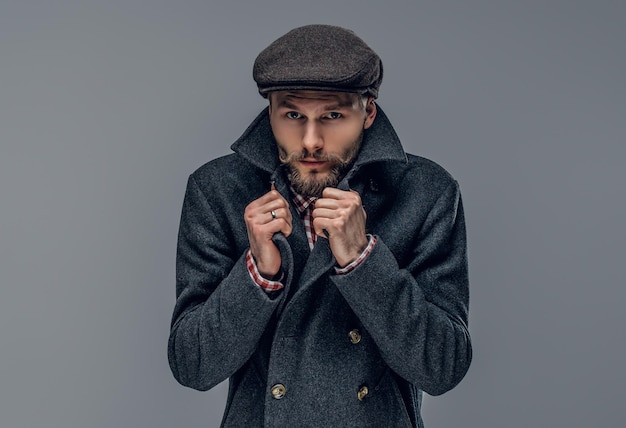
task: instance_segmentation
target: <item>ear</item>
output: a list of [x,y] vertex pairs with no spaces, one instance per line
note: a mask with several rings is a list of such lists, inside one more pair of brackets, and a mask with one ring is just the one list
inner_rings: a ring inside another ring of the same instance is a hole
[[365,120],[364,122],[363,129],[368,129],[373,123],[376,116],[377,110],[375,102],[373,97],[370,97],[367,102],[365,110],[366,114]]

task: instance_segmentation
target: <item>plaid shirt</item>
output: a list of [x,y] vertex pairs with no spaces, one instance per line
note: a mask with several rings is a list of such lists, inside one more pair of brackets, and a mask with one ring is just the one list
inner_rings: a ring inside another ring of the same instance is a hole
[[[290,188],[294,205],[300,214],[305,230],[310,250],[314,248],[317,238],[312,225],[312,212],[314,208],[314,203],[319,198],[313,197],[305,197],[295,192],[294,188]],[[277,274],[277,277],[269,279],[264,278],[259,271],[249,249],[246,254],[246,259],[247,267],[251,277],[260,287],[269,292],[282,289],[284,286],[282,282],[284,275],[282,271]],[[335,267],[335,274],[347,274],[361,264],[372,251],[376,243],[376,237],[367,233],[368,240],[368,244],[359,257],[343,268]]]
[[304,226],[310,250],[313,250],[317,237],[313,229],[312,222],[312,212],[314,208],[314,203],[319,198],[313,197],[305,197],[295,192],[294,188],[290,188],[292,195],[292,200],[302,219]]

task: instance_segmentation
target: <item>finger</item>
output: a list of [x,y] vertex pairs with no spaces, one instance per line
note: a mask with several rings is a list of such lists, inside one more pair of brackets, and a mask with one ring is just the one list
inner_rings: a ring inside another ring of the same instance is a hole
[[264,224],[257,224],[253,231],[256,240],[261,241],[270,241],[272,237],[275,233],[281,232],[287,235],[291,233],[291,224],[284,219],[275,219],[275,220],[268,222]]
[[319,208],[316,207],[312,212],[312,216],[314,219],[317,218],[328,218],[330,219],[339,217],[341,214],[340,210],[337,209]]
[[260,197],[250,204],[254,204],[258,206],[262,206],[273,201],[277,200],[281,200],[286,201],[283,197],[278,191],[274,190],[270,190],[270,191]]
[[338,199],[353,198],[355,197],[360,199],[359,193],[353,190],[346,191],[336,188],[330,187],[326,187],[322,193],[322,198]]
[[319,204],[316,202],[313,212],[313,216],[332,218],[335,218],[343,216],[351,216],[355,213],[363,211],[363,207],[356,200],[349,200],[335,201],[327,199]]
[[287,208],[282,208],[275,211],[276,219],[275,217],[274,221],[281,221],[281,227],[280,231],[286,236],[290,235],[292,231],[292,218],[290,210]]
[[273,191],[269,194],[275,197],[265,202],[261,207],[263,209],[269,210],[281,208],[288,208],[289,204],[285,198],[276,191]]
[[284,217],[291,226],[291,214],[289,210],[289,205],[285,198],[283,198],[281,194],[275,190],[272,190],[259,198],[253,201],[245,208],[244,217],[247,227],[251,227],[256,224],[263,225],[275,220],[271,213],[273,211],[276,217]]
[[281,231],[290,233],[291,225],[291,217],[290,215],[284,218],[278,217],[281,215],[286,215],[279,212],[274,212],[277,218],[273,218],[271,212],[258,212],[245,217],[246,228],[247,228],[250,234],[254,236],[254,239],[263,240],[270,240],[274,233]]
[[339,208],[339,204],[337,199],[327,198],[320,198],[315,201],[314,206],[315,209],[321,208],[330,209],[335,209]]
[[275,199],[268,202],[261,206],[255,207],[250,211],[250,217],[256,219],[254,220],[262,224],[272,221],[277,217],[290,218],[290,214],[288,205],[286,201],[282,199]]
[[259,233],[266,239],[270,240],[272,236],[276,233],[280,232],[287,236],[291,234],[292,230],[292,226],[290,222],[283,218],[276,218],[269,222],[261,225],[259,225]]
[[280,199],[275,199],[271,201],[270,201],[261,207],[261,209],[270,211],[273,210],[277,210],[281,209],[284,210],[288,210],[289,206],[287,202],[284,198],[281,197]]
[[280,209],[280,218],[284,218],[290,226],[292,223],[292,215],[289,207],[285,207],[287,208]]
[[292,230],[292,224],[285,219],[280,219],[281,223],[281,227],[280,231],[287,237],[291,234]]
[[341,190],[337,188],[330,187],[326,187],[323,191],[322,193],[322,197],[324,198],[335,199],[339,199],[345,196],[344,194],[349,192]]
[[280,219],[284,219],[289,223],[291,223],[291,214],[289,209],[287,208],[278,208],[274,210],[271,210],[269,213],[272,220]]
[[246,206],[244,214],[245,214],[246,218],[252,218],[256,216],[260,212],[267,212],[274,208],[278,208],[280,205],[276,205],[273,207],[268,207],[268,203],[269,204],[278,199],[276,194],[272,194],[272,192],[268,192],[257,199],[252,201]]
[[323,218],[313,218],[312,224],[315,234],[320,237],[329,238],[330,234],[329,229],[331,226],[330,220]]
[[338,210],[348,210],[353,211],[360,210],[362,207],[361,201],[359,196],[350,196],[350,197],[339,199],[320,199],[316,201],[315,208],[322,208]]
[[340,195],[333,195],[339,197],[326,197],[320,198],[315,201],[315,207],[333,208],[335,207],[346,206],[346,204],[352,205],[356,205],[361,206],[361,201],[360,196],[355,192],[344,192]]

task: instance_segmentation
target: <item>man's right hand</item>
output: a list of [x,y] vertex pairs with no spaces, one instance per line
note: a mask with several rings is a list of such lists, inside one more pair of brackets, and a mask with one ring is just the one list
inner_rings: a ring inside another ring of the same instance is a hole
[[277,191],[272,186],[272,190],[249,204],[245,209],[244,216],[251,252],[260,274],[266,279],[270,279],[277,275],[281,266],[281,257],[278,249],[271,239],[276,232],[282,232],[286,237],[290,235],[292,230],[292,218],[287,200]]

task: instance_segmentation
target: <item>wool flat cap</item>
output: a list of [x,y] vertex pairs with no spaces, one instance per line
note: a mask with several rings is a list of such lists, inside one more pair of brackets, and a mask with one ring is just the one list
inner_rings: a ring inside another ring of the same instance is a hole
[[272,91],[297,90],[314,90],[348,92],[367,94],[376,98],[383,76],[382,62],[378,55],[360,38],[352,31],[341,27],[328,25],[308,25],[293,29],[273,42],[257,56],[253,69],[253,77],[257,84],[260,94],[265,97]]

